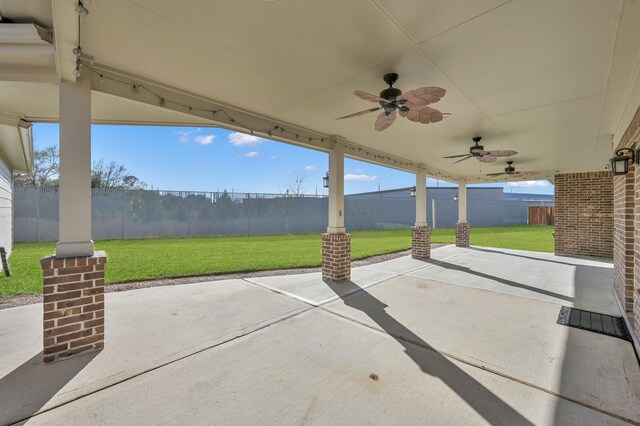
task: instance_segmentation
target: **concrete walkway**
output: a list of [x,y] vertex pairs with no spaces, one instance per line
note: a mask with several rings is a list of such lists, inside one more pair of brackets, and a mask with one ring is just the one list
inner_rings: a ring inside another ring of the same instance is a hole
[[596,260],[564,258],[530,252],[445,246],[433,251],[433,261],[421,262],[408,257],[355,269],[350,285],[327,285],[315,274],[211,282],[106,294],[106,350],[45,366],[41,363],[41,304],[0,310],[0,425],[27,420],[27,424],[367,424],[610,424],[640,424],[640,369],[630,342],[555,324],[561,304],[620,315],[611,291],[612,264]]

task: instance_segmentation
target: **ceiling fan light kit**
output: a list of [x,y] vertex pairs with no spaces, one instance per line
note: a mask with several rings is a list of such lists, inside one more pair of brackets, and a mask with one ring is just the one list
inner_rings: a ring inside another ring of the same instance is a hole
[[404,92],[393,86],[399,77],[397,73],[389,73],[384,75],[383,79],[390,87],[381,91],[379,96],[358,90],[354,91],[355,95],[366,101],[378,103],[379,107],[371,108],[338,118],[336,120],[351,118],[382,110],[375,121],[374,128],[378,131],[383,131],[394,123],[398,114],[402,117],[412,121],[427,124],[441,121],[447,115],[426,105],[438,102],[446,93],[445,89],[437,87],[422,87]]

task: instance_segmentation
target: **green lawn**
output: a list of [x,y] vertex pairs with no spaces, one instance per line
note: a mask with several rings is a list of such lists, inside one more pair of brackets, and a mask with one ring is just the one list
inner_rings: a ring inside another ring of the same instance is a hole
[[[209,274],[316,266],[321,265],[321,242],[319,234],[297,234],[243,237],[166,238],[158,239],[105,240],[96,242],[96,250],[104,250],[109,255],[105,276],[107,284],[165,277]],[[25,293],[36,294],[42,291],[42,275],[39,265],[39,259],[55,251],[55,242],[43,243],[17,243],[9,260],[13,277],[0,279],[0,296]],[[512,226],[495,228],[471,228],[471,244],[490,247],[522,249],[553,252],[552,226]],[[352,232],[352,259],[359,259],[374,255],[407,249],[411,246],[410,230],[364,231]],[[453,229],[435,229],[432,233],[432,243],[453,243],[455,238]]]

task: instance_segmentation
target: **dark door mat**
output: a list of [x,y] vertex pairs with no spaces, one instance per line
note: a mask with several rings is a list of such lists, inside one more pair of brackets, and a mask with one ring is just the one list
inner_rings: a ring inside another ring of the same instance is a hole
[[557,322],[558,324],[581,329],[619,338],[631,342],[632,340],[626,325],[622,317],[601,314],[574,308],[563,306],[560,311]]

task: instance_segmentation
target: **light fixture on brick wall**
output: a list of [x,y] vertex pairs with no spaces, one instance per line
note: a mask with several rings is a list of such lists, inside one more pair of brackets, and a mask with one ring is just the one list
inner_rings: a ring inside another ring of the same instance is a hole
[[629,161],[630,159],[632,164],[637,164],[640,160],[640,156],[637,150],[629,148],[621,148],[615,152],[616,157],[610,159],[611,166],[611,170],[613,175],[624,175],[628,173],[629,169]]
[[323,178],[323,186],[324,188],[328,188],[329,186],[329,172],[326,172],[326,174]]
[[416,197],[416,188],[415,186],[410,189],[410,196],[414,198]]

